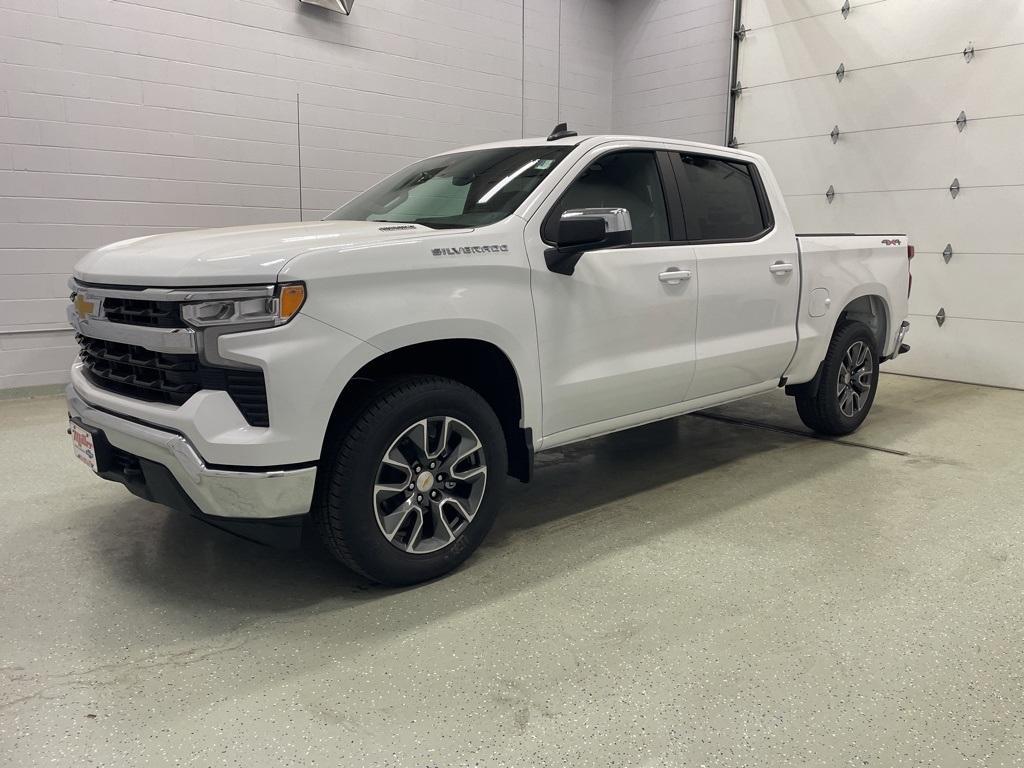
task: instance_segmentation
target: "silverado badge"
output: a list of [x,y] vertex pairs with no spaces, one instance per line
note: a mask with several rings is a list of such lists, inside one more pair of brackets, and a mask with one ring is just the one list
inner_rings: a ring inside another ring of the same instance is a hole
[[436,257],[443,256],[469,256],[475,254],[508,252],[510,247],[506,244],[497,244],[499,245],[469,246],[438,248],[432,249],[432,255]]

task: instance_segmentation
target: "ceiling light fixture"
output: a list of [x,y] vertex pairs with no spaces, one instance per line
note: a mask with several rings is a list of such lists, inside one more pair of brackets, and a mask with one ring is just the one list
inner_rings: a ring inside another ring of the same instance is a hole
[[303,3],[322,7],[347,15],[351,13],[355,0],[299,0]]

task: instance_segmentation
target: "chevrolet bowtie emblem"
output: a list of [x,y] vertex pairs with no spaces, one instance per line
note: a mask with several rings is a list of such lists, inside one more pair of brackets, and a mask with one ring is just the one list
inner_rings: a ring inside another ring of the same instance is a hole
[[76,313],[78,314],[80,318],[85,319],[95,311],[97,303],[89,301],[87,297],[80,293],[77,293],[74,299],[74,305]]

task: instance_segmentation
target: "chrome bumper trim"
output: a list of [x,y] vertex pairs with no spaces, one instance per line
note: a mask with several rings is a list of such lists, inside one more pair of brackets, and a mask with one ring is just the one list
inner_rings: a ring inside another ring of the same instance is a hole
[[892,355],[887,359],[894,360],[901,354],[901,348],[910,326],[909,321],[904,320],[901,325],[897,335]]
[[90,406],[69,383],[65,391],[70,415],[79,419],[85,424],[102,430],[111,444],[134,455],[162,464],[171,472],[191,499],[205,514],[218,517],[266,519],[306,514],[310,511],[316,474],[316,467],[293,470],[267,471],[228,471],[208,467],[189,441],[180,435],[125,419]]
[[198,350],[196,334],[192,328],[163,328],[115,323],[97,317],[82,318],[77,312],[74,303],[67,306],[67,315],[69,322],[75,331],[87,337],[107,341],[139,346],[151,351],[172,354],[196,354]]

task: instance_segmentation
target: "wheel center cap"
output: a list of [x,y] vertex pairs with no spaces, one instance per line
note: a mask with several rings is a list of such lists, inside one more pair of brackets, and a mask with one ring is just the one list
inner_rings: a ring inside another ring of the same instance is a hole
[[431,472],[424,471],[416,478],[416,487],[421,492],[428,492],[434,487],[434,478]]

